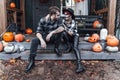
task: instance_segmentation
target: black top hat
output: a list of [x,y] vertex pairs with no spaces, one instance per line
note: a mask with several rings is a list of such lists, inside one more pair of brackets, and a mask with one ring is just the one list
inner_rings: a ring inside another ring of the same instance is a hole
[[72,19],[74,19],[75,18],[73,9],[69,8],[66,9],[65,7],[63,10],[63,14],[64,12],[68,12],[72,15]]

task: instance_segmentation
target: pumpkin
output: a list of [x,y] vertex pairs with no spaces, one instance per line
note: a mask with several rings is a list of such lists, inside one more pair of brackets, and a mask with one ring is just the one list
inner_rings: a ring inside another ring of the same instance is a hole
[[0,53],[3,49],[3,45],[1,41],[0,44]]
[[28,30],[27,28],[25,32],[28,34],[32,34],[32,32],[33,32],[31,28],[28,28]]
[[5,34],[4,32],[3,39],[4,41],[9,42],[13,41],[14,39],[14,34],[11,32],[6,32]]
[[20,42],[22,42],[24,39],[24,35],[22,34],[16,34],[15,37],[15,41]]
[[10,8],[15,8],[16,6],[17,5],[13,2],[10,3]]
[[3,47],[7,46],[9,43],[4,41],[5,40],[1,41],[3,45]]
[[93,51],[97,52],[101,52],[102,50],[102,45],[101,47],[100,43],[95,43],[92,48]]
[[102,27],[102,24],[97,20],[96,19],[93,23],[93,28],[98,28]]
[[113,46],[118,46],[119,45],[119,41],[116,37],[112,36],[111,37],[107,39],[107,45],[110,46],[115,47]]
[[109,34],[108,36],[107,34],[106,40],[108,40],[116,37],[114,36]]
[[16,45],[11,43],[9,44],[8,45],[4,47],[4,51],[7,53],[12,53],[16,52],[19,48],[18,45]]
[[97,33],[93,33],[95,34],[92,34],[92,38],[93,37],[97,38],[98,41],[100,38],[98,34]]
[[26,39],[26,42],[30,42],[30,39]]
[[118,51],[118,47],[114,47],[108,46],[106,48],[107,51],[112,52],[117,52]]
[[94,43],[98,41],[98,38],[96,37],[91,37],[93,36],[89,37],[88,41]]

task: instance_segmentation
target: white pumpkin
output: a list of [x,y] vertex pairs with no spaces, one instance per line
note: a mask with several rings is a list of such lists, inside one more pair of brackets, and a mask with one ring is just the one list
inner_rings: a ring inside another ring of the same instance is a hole
[[11,43],[9,44],[8,45],[4,47],[4,51],[7,53],[14,53],[15,52],[20,48],[16,45]]
[[20,52],[25,51],[25,47],[23,45],[19,45],[19,50],[22,51]]
[[115,47],[107,46],[106,49],[107,51],[112,52],[117,52],[119,50],[117,46]]

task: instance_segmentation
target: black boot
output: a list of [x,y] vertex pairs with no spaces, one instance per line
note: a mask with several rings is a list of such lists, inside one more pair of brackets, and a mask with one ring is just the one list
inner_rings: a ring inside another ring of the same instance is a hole
[[26,73],[30,71],[35,65],[35,61],[34,63],[35,59],[35,54],[30,54],[29,58],[29,62],[27,66],[26,67],[25,71]]
[[84,71],[85,71],[85,70],[81,62],[81,56],[80,52],[78,48],[79,40],[79,35],[74,35],[74,38],[73,49],[76,56],[77,62],[77,66],[76,73],[80,73]]
[[67,49],[63,52],[67,53],[71,51],[72,50],[70,42],[67,42]]
[[58,48],[55,48],[54,50],[58,57],[59,55],[59,57],[62,56],[62,54]]
[[80,73],[85,71],[85,70],[81,62],[79,61],[78,60],[77,65],[76,73]]

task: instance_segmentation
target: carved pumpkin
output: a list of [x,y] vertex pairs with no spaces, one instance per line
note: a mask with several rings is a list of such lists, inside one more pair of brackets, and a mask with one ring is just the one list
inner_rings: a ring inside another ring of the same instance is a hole
[[32,29],[28,28],[28,30],[27,28],[25,32],[28,34],[32,34],[33,30],[32,32]]
[[107,45],[110,46],[115,47],[113,46],[118,46],[119,45],[119,41],[116,37],[112,36],[108,39],[107,40]]
[[100,38],[100,37],[97,33],[93,33],[95,34],[92,34],[92,38],[93,37],[97,38],[98,41]]
[[13,2],[10,3],[10,8],[15,8],[16,6],[17,5]]
[[93,23],[93,28],[99,28],[103,25],[97,20],[95,20]]
[[6,32],[3,36],[3,40],[7,42],[10,42],[14,40],[14,34],[11,32]]
[[97,52],[101,52],[102,50],[102,45],[101,47],[100,43],[95,43],[92,48],[93,51]]
[[91,37],[87,40],[90,42],[94,43],[98,41],[99,40],[95,37]]
[[0,44],[0,53],[3,49],[3,45],[1,41]]
[[16,34],[15,37],[15,41],[20,42],[22,42],[24,40],[24,36],[21,34]]

